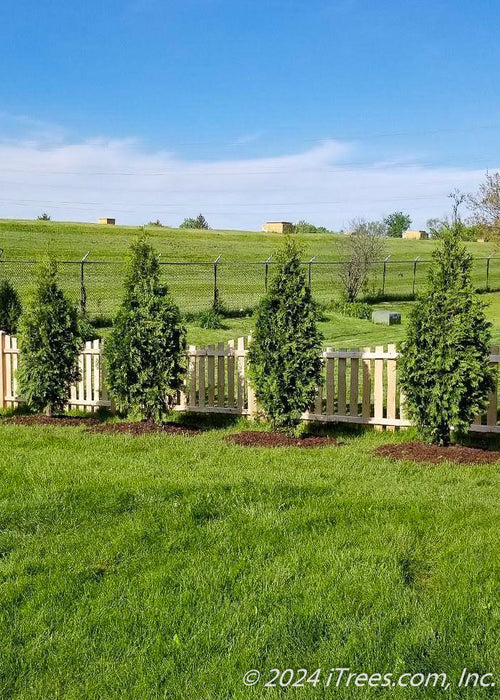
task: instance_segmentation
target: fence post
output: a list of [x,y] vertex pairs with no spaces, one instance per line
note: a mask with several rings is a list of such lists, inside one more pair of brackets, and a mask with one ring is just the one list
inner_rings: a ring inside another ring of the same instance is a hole
[[311,278],[312,264],[313,262],[316,258],[316,256],[313,256],[308,263],[308,286],[310,290],[311,288]]
[[269,263],[272,257],[272,254],[265,262],[265,291],[267,295],[268,283],[268,275]]
[[412,293],[413,298],[415,295],[415,289],[416,275],[417,263],[421,256],[417,256],[413,263],[413,274]]
[[213,301],[213,309],[217,309],[219,301],[219,293],[217,285],[218,263],[222,255],[219,255],[215,260],[213,264],[214,278]]
[[[257,411],[257,405],[255,393],[252,383],[251,383],[248,371],[248,354],[245,357],[245,379],[247,387],[248,407],[248,415],[252,418],[256,417]],[[249,348],[252,341],[252,337],[253,336],[249,335],[247,341],[247,348]]]
[[86,313],[86,292],[84,274],[84,266],[86,259],[88,256],[90,251],[87,252],[82,259],[80,263],[80,305],[82,313]]
[[385,287],[386,273],[386,269],[387,261],[389,260],[390,256],[389,254],[385,259],[383,263],[383,271],[382,290],[382,296],[386,295],[385,294]]
[[492,255],[488,256],[486,266],[486,291],[489,291],[489,282],[490,262],[491,256]]
[[5,343],[5,332],[0,330],[0,408],[3,408],[5,405],[6,383],[5,370],[5,355],[4,351]]

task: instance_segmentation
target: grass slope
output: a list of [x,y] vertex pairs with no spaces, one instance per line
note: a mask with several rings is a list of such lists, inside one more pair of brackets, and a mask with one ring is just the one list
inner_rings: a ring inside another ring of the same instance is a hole
[[[129,246],[142,228],[138,227],[109,227],[90,224],[9,220],[0,220],[0,248],[4,249],[3,259],[38,259],[48,250],[59,260],[80,260],[89,249],[89,260],[124,260]],[[161,260],[181,260],[190,261],[213,260],[220,254],[226,262],[265,260],[283,243],[283,235],[270,233],[235,231],[201,231],[150,227],[151,242],[162,255]],[[344,318],[326,311],[326,320],[322,325],[326,345],[334,347],[360,347],[399,341],[402,337],[404,327],[380,327],[370,322]],[[183,311],[196,312],[208,309],[213,299],[213,266],[164,266],[165,275],[173,295]],[[264,270],[262,266],[227,265],[219,267],[218,284],[223,303],[231,309],[254,307],[264,292]],[[85,273],[89,315],[110,317],[116,313],[122,295],[123,265],[86,265]],[[413,261],[419,254],[422,259],[430,258],[437,241],[409,241],[398,239],[387,239],[387,248],[393,259],[409,261],[387,268],[386,291],[395,296],[409,294],[412,287]],[[214,343],[248,334],[254,325],[251,317],[224,319],[224,328],[212,331],[200,329],[195,323],[188,323],[188,342],[197,344]],[[315,256],[321,260],[332,261],[341,259],[345,254],[346,238],[340,234],[310,234],[303,237],[306,259]],[[312,287],[315,297],[326,306],[338,295],[337,268],[317,265],[313,270]],[[24,297],[32,279],[33,267],[6,263],[0,266],[0,274],[9,277]],[[468,248],[473,256],[499,255],[490,265],[490,286],[500,288],[500,252],[494,244],[468,243]],[[80,265],[59,267],[62,285],[77,304],[80,299]],[[488,315],[493,324],[493,341],[500,345],[500,292],[483,296],[490,305]],[[374,306],[402,311],[404,320],[409,308],[408,302],[397,300]],[[485,284],[485,260],[475,262],[474,279],[479,288]],[[373,286],[375,291],[382,285],[382,265],[374,271]],[[421,265],[417,270],[417,288],[424,283],[428,267]]]
[[[49,249],[58,260],[80,260],[89,249],[89,260],[121,260],[126,256],[128,248],[143,227],[104,226],[66,222],[49,222],[0,219],[0,248],[4,248],[4,259],[37,259]],[[147,227],[152,243],[165,260],[210,261],[221,255],[224,261],[262,261],[267,259],[283,241],[283,234],[242,231],[194,230]],[[345,252],[345,236],[337,234],[309,234],[302,237],[307,260],[314,255],[320,260],[331,261],[341,259]],[[431,240],[419,241],[387,239],[387,253],[396,259],[413,260],[419,255],[422,259],[430,257],[437,242]],[[481,257],[500,252],[494,244],[467,243],[472,256]]]
[[[268,677],[271,668],[324,668],[343,666],[369,673],[446,672],[453,684],[446,696],[467,699],[475,692],[455,687],[463,667],[482,673],[497,673],[500,656],[499,577],[499,466],[422,466],[410,462],[395,464],[369,454],[381,441],[406,439],[405,435],[366,433],[361,437],[344,436],[343,446],[305,451],[294,449],[243,449],[223,443],[227,429],[212,430],[197,437],[141,437],[90,435],[77,428],[29,428],[0,425],[0,513],[1,521],[0,600],[0,696],[28,700],[100,698],[210,700],[286,697],[286,689],[242,686],[243,673],[254,667]],[[325,689],[320,685],[297,690],[301,698],[408,697],[408,689]],[[499,697],[499,683],[483,696]],[[425,697],[441,697],[443,693],[429,689]]]

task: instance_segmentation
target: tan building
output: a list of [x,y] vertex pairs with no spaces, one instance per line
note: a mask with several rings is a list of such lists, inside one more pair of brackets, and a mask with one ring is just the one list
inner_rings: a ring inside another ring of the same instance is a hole
[[114,225],[117,223],[116,222],[115,218],[103,217],[102,217],[98,219],[98,224],[105,225]]
[[402,238],[412,240],[420,240],[429,238],[429,233],[423,230],[407,230],[402,234]]
[[293,225],[291,222],[279,221],[274,222],[266,222],[263,227],[263,231],[267,232],[286,233],[293,233]]

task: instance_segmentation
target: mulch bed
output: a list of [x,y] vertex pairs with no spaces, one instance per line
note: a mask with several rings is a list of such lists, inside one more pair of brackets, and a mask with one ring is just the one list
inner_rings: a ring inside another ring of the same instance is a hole
[[312,448],[335,445],[339,445],[338,441],[330,437],[309,435],[298,438],[291,437],[279,432],[247,431],[237,433],[226,436],[225,440],[242,446],[253,447],[278,447],[289,446],[303,448]]
[[143,421],[120,422],[98,423],[89,427],[89,432],[98,433],[130,434],[135,436],[153,433],[160,433],[174,435],[190,435],[199,434],[203,432],[201,428],[193,426],[186,426],[178,424],[166,424],[159,426],[151,422]]
[[41,425],[48,426],[69,426],[71,427],[84,425],[89,426],[97,425],[99,423],[98,419],[91,416],[87,417],[53,416],[47,416],[43,414],[38,414],[32,415],[29,414],[25,415],[17,415],[4,419],[5,423],[20,425],[31,426]]
[[385,444],[375,449],[373,455],[388,457],[395,460],[412,460],[437,464],[447,461],[453,462],[457,464],[464,464],[493,463],[500,460],[500,452],[487,450],[482,448],[454,445],[447,447],[426,444],[418,441],[414,441],[397,444]]
[[43,414],[27,415],[14,416],[4,419],[5,423],[28,426],[49,426],[66,427],[85,426],[89,432],[140,435],[154,433],[165,433],[173,435],[188,435],[201,433],[202,429],[195,426],[186,426],[175,423],[158,426],[151,422],[142,421],[116,422],[102,422],[92,416],[73,417],[67,416],[47,416]]

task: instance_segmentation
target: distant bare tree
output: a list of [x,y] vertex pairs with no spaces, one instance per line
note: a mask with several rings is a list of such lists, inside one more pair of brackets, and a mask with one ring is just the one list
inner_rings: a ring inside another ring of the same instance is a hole
[[500,173],[498,172],[491,174],[487,172],[485,180],[479,187],[477,193],[469,194],[467,198],[467,202],[469,207],[472,212],[472,221],[481,228],[485,237],[500,240]]
[[344,296],[348,302],[355,302],[367,281],[371,267],[375,261],[382,258],[385,252],[385,240],[386,226],[381,222],[368,222],[362,219],[353,221],[350,228],[351,232],[347,239],[349,258],[345,263],[340,266],[339,279]]

